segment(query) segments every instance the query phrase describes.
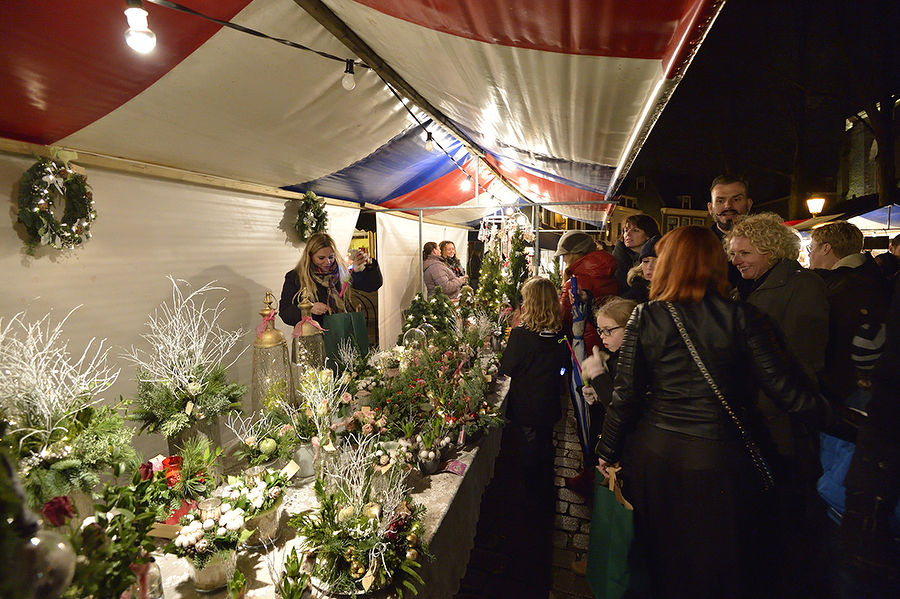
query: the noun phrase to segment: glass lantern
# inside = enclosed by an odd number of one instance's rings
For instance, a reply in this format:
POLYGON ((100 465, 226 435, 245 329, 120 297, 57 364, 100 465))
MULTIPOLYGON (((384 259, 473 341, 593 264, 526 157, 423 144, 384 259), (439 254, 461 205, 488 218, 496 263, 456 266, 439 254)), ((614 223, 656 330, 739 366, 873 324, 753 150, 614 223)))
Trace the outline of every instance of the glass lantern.
POLYGON ((326 356, 323 331, 312 318, 311 311, 313 304, 309 291, 304 287, 301 292, 301 301, 299 305, 302 316, 299 326, 299 335, 296 327, 292 344, 291 366, 295 380, 300 380, 308 369, 321 369, 325 367, 325 360, 326 356))
POLYGON ((274 296, 267 290, 265 298, 265 308, 260 311, 263 322, 257 330, 257 335, 253 345, 251 411, 259 411, 262 407, 271 408, 280 400, 288 400, 292 387, 287 345, 284 335, 273 326, 276 312, 272 307, 274 296))

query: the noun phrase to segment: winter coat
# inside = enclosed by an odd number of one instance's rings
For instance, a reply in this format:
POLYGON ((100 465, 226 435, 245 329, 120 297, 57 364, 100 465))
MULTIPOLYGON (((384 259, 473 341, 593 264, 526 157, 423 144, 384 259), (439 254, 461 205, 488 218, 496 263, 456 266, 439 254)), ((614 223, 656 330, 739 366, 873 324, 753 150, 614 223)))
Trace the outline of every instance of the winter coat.
MULTIPOLYGON (((294 326, 302 319, 302 314, 298 304, 293 302, 300 286, 299 277, 295 268, 286 273, 279 305, 279 310, 282 321, 287 325, 294 326)), ((351 272, 349 285, 354 289, 364 292, 375 292, 383 285, 383 277, 377 262, 374 258, 362 271, 351 272)), ((328 289, 317 283, 315 293, 314 302, 328 303, 328 289)), ((321 316, 312 315, 314 319, 321 322, 321 316)))
POLYGON ((562 370, 567 365, 568 352, 561 332, 534 332, 523 326, 517 326, 511 330, 509 339, 501 360, 498 374, 511 376, 507 399, 507 416, 511 421, 524 426, 550 427, 562 417, 560 397, 564 387, 562 370))
MULTIPOLYGON (((618 462, 625 438, 640 419, 662 429, 708 439, 730 439, 737 435, 735 427, 695 364, 664 303, 653 301, 637 306, 626 328, 619 356, 612 400, 608 408, 597 454, 608 463, 618 462)), ((780 409, 806 417, 818 425, 830 424, 834 416, 827 401, 816 391, 815 384, 804 374, 779 338, 771 321, 751 304, 733 302, 711 294, 699 303, 676 303, 686 328, 708 369, 734 410, 739 413, 752 404, 756 383, 776 400, 780 409)))
MULTIPOLYGON (((565 330, 571 330, 572 320, 572 307, 568 292, 571 288, 571 277, 575 275, 578 289, 589 291, 595 300, 618 293, 619 287, 614 277, 616 266, 616 261, 610 254, 602 250, 597 250, 586 255, 572 263, 565 273, 566 279, 562 287, 560 298, 560 307, 565 330)), ((584 338, 588 355, 590 355, 592 346, 603 347, 593 326, 588 322, 585 326, 584 338)))
POLYGON ((618 284, 618 293, 625 293, 629 288, 627 281, 627 277, 628 271, 640 261, 639 252, 627 248, 622 240, 619 240, 614 247, 612 254, 616 261, 615 278, 618 284))
POLYGON ((455 276, 452 270, 443 262, 439 256, 430 255, 424 259, 424 278, 427 294, 429 297, 433 294, 435 287, 439 286, 446 295, 453 299, 457 298, 459 290, 465 282, 464 278, 455 276))

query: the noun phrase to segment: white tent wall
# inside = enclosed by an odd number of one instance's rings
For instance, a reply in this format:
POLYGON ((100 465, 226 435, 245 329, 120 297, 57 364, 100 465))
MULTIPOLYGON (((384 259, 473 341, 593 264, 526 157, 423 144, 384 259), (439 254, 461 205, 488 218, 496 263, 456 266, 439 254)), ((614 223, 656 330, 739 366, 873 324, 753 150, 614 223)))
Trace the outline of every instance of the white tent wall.
POLYGON ((402 329, 402 311, 408 308, 420 286, 420 258, 423 245, 430 241, 439 242, 446 240, 454 242, 460 261, 465 265, 467 261, 467 250, 468 228, 422 223, 422 244, 419 243, 419 220, 386 212, 377 212, 376 219, 378 257, 385 283, 378 293, 379 340, 382 347, 391 347, 395 342, 402 329))
MULTIPOLYGON (((221 326, 246 329, 245 345, 250 347, 267 288, 279 297, 285 273, 297 264, 302 246, 292 229, 297 213, 296 202, 285 199, 173 181, 93 167, 87 168, 87 179, 92 188, 98 216, 92 227, 93 238, 73 252, 39 248, 35 257, 25 255, 21 227, 15 227, 19 178, 35 159, 0 152, 0 186, 11 200, 7 216, 0 224, 0 272, 4 281, 0 300, 0 317, 5 321, 26 308, 28 320, 37 320, 49 312, 54 324, 79 304, 62 331, 72 353, 79 355, 91 338, 108 339, 111 362, 122 369, 118 381, 102 395, 107 400, 134 396, 134 366, 120 357, 127 347, 146 347, 141 337, 149 314, 166 301, 171 301, 171 286, 166 275, 186 280, 196 287, 216 279, 218 285, 228 289, 221 326)), ((329 230, 339 248, 348 249, 359 211, 354 207, 328 206, 329 230)), ((250 385, 252 348, 229 371, 230 380, 250 385)), ((146 455, 153 455, 166 447, 160 435, 145 435, 136 439, 137 448, 146 455)), ((279 320, 279 327, 289 340, 290 329, 279 320)), ((243 402, 249 406, 249 392, 243 402)))

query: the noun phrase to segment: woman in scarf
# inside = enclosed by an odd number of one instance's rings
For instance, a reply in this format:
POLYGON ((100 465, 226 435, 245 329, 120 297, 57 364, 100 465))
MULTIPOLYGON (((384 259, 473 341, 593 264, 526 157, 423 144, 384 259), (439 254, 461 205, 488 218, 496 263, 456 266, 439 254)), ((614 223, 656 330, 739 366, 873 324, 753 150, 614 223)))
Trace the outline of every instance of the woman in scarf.
POLYGON ((282 320, 292 327, 303 319, 299 306, 303 289, 309 289, 313 303, 311 311, 314 319, 320 321, 324 314, 356 311, 357 305, 353 298, 354 290, 373 292, 382 287, 383 279, 377 261, 369 257, 364 249, 356 250, 351 270, 335 247, 333 239, 327 233, 317 233, 310 237, 300 260, 294 269, 286 273, 280 301, 280 312, 282 320))

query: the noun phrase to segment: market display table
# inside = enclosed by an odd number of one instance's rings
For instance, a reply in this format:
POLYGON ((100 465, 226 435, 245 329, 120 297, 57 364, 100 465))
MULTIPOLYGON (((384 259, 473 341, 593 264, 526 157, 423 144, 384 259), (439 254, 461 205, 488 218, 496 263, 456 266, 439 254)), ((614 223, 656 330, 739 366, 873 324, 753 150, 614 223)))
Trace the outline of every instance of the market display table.
MULTIPOLYGON (((466 465, 464 476, 446 472, 423 477, 416 469, 412 471, 408 480, 414 500, 427 508, 424 520, 425 538, 436 559, 423 563, 419 573, 426 583, 417 596, 422 599, 448 599, 454 596, 465 573, 478 522, 482 493, 493 475, 495 459, 499 453, 502 427, 496 427, 482 437, 477 446, 457 452, 451 458, 466 465)), ((238 551, 237 564, 248 580, 248 599, 274 599, 276 594, 267 560, 271 561, 280 573, 285 553, 299 543, 294 531, 284 523, 288 515, 317 507, 317 502, 310 482, 301 487, 287 490, 280 511, 282 535, 269 552, 245 550, 238 551)), ((218 599, 226 596, 226 592, 198 593, 191 582, 192 568, 187 560, 166 554, 155 556, 162 572, 166 599, 218 599)), ((508 381, 498 386, 492 399, 498 403, 505 395, 508 381)), ((314 592, 311 597, 329 597, 314 592)), ((393 598, 380 593, 378 597, 393 598)))

